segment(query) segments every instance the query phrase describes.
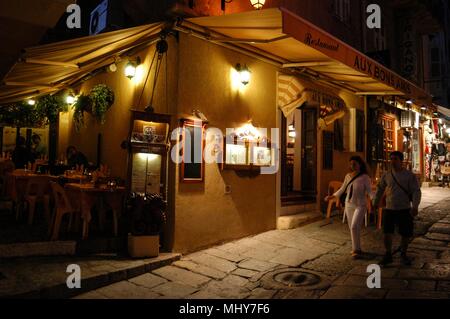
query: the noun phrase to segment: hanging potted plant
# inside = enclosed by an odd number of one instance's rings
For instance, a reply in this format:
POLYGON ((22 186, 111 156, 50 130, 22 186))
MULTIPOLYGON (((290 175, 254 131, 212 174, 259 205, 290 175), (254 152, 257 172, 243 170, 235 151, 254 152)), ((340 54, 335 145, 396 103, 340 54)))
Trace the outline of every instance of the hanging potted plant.
POLYGON ((91 91, 89 95, 91 102, 92 109, 92 113, 99 123, 104 124, 105 120, 105 114, 114 102, 114 94, 112 90, 107 86, 103 84, 99 84, 94 87, 91 91))
POLYGON ((81 94, 74 103, 73 106, 74 113, 73 115, 73 119, 75 126, 76 131, 78 132, 83 126, 84 128, 84 112, 91 112, 92 109, 90 97, 86 95, 82 94, 81 94))
POLYGON ((128 211, 130 219, 130 232, 128 235, 128 251, 130 256, 139 258, 150 257, 155 257, 159 255, 160 235, 163 226, 166 222, 166 215, 167 203, 160 194, 149 194, 144 196, 133 193, 130 197, 128 203, 128 211))
POLYGON ((46 118, 48 123, 52 124, 56 123, 60 112, 67 112, 68 108, 67 104, 63 102, 63 99, 61 95, 47 95, 40 98, 39 99, 36 105, 36 109, 37 113, 46 118))

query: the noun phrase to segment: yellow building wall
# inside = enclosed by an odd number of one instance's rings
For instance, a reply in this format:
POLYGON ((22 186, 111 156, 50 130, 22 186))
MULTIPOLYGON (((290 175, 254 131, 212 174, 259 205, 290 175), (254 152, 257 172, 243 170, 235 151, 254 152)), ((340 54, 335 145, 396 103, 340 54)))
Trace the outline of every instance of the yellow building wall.
MULTIPOLYGON (((204 113, 209 122, 208 127, 216 127, 225 132, 226 128, 238 127, 252 118, 254 126, 270 129, 276 127, 276 69, 272 66, 227 49, 196 38, 181 34, 179 44, 178 114, 189 113, 195 108, 204 113), (247 65, 252 73, 251 82, 244 88, 232 84, 233 67, 238 63, 247 65)), ((206 164, 205 175, 205 182, 201 184, 185 184, 179 182, 179 167, 176 171, 175 227, 174 250, 181 252, 191 251, 222 242, 273 229, 276 224, 276 175, 261 175, 255 178, 240 177, 233 171, 221 171, 217 164, 206 164), (225 194, 225 185, 231 186, 231 194, 225 194)))
MULTIPOLYGON (((74 88, 77 93, 89 94, 90 90, 97 84, 105 84, 113 90, 115 95, 115 102, 106 114, 106 120, 103 125, 99 124, 91 114, 84 113, 85 127, 77 132, 73 123, 73 109, 68 113, 60 115, 58 150, 58 158, 65 155, 66 148, 70 145, 74 145, 77 149, 85 154, 90 162, 97 165, 97 140, 98 134, 102 134, 101 145, 101 164, 107 164, 111 169, 111 175, 126 178, 127 172, 127 159, 128 153, 120 147, 121 143, 128 138, 128 134, 130 122, 131 109, 137 109, 142 110, 149 105, 154 78, 155 66, 150 70, 150 75, 144 87, 145 82, 155 50, 155 44, 133 54, 130 58, 135 59, 138 55, 141 60, 141 64, 138 68, 136 77, 131 80, 125 77, 124 70, 129 59, 124 58, 118 63, 116 72, 101 72, 93 77, 74 88)), ((172 37, 168 40, 170 47, 168 58, 163 60, 155 92, 153 104, 156 113, 170 113, 175 104, 176 94, 176 85, 175 72, 177 65, 176 41, 172 37), (166 74, 168 75, 167 84, 167 93, 166 90, 166 74)))
MULTIPOLYGON (((318 132, 318 172, 319 170, 318 178, 320 187, 318 191, 318 204, 323 212, 327 205, 323 200, 328 193, 328 186, 330 181, 343 181, 347 173, 349 173, 349 159, 353 156, 361 156, 365 161, 365 153, 345 151, 333 151, 333 170, 323 170, 322 143, 323 136, 321 129, 318 132)), ((330 89, 331 92, 333 92, 342 98, 345 102, 348 109, 356 109, 364 111, 364 98, 362 97, 353 95, 347 92, 330 89)), ((334 132, 334 124, 331 124, 324 130, 334 132)))

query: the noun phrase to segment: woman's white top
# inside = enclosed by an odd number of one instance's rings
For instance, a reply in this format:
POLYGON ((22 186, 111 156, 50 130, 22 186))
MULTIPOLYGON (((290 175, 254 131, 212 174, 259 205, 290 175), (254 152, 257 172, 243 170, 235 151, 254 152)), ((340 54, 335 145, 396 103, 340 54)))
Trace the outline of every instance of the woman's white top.
MULTIPOLYGON (((346 205, 354 206, 358 207, 367 205, 367 200, 366 193, 372 200, 374 195, 372 191, 371 180, 368 175, 364 174, 355 179, 347 188, 347 196, 345 201, 346 205), (351 191, 350 191, 353 186, 352 197, 350 200, 350 195, 351 191)), ((350 173, 345 176, 344 182, 340 189, 336 191, 333 195, 338 198, 345 192, 347 184, 351 181, 353 177, 350 173)))

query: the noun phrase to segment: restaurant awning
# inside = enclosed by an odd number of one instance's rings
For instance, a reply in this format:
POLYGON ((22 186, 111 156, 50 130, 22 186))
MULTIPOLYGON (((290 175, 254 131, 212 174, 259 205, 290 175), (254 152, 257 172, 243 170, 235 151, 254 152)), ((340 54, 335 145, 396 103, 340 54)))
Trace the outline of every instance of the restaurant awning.
POLYGON ((153 39, 157 39, 165 24, 161 23, 147 25, 116 31, 60 42, 25 49, 21 59, 17 61, 5 77, 0 85, 0 104, 18 101, 39 95, 53 93, 72 85, 93 71, 117 61, 120 56, 132 49, 150 43, 153 39))
POLYGON ((334 121, 344 116, 346 111, 346 105, 343 99, 336 95, 331 93, 323 87, 311 84, 305 85, 295 76, 283 75, 278 76, 278 99, 277 103, 286 118, 287 118, 298 108, 305 104, 314 105, 319 106, 320 112, 319 116, 320 120, 319 122, 326 126, 330 124, 334 121))
POLYGON ((274 8, 220 16, 192 18, 179 22, 177 26, 178 30, 203 37, 210 41, 223 44, 232 44, 254 54, 264 56, 284 68, 294 68, 307 71, 316 81, 323 82, 346 89, 357 95, 401 95, 422 104, 431 104, 431 96, 419 87, 403 78, 392 71, 304 19, 283 8, 274 8))

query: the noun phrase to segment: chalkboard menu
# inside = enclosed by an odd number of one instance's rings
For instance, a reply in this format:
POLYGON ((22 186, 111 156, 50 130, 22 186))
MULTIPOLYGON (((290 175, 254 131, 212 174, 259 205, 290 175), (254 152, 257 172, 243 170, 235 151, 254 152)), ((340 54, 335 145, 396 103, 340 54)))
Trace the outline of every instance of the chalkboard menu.
POLYGON ((181 182, 190 183, 199 183, 204 181, 204 158, 203 154, 204 148, 204 133, 205 125, 200 121, 182 121, 183 128, 182 147, 182 158, 180 180, 181 182))

